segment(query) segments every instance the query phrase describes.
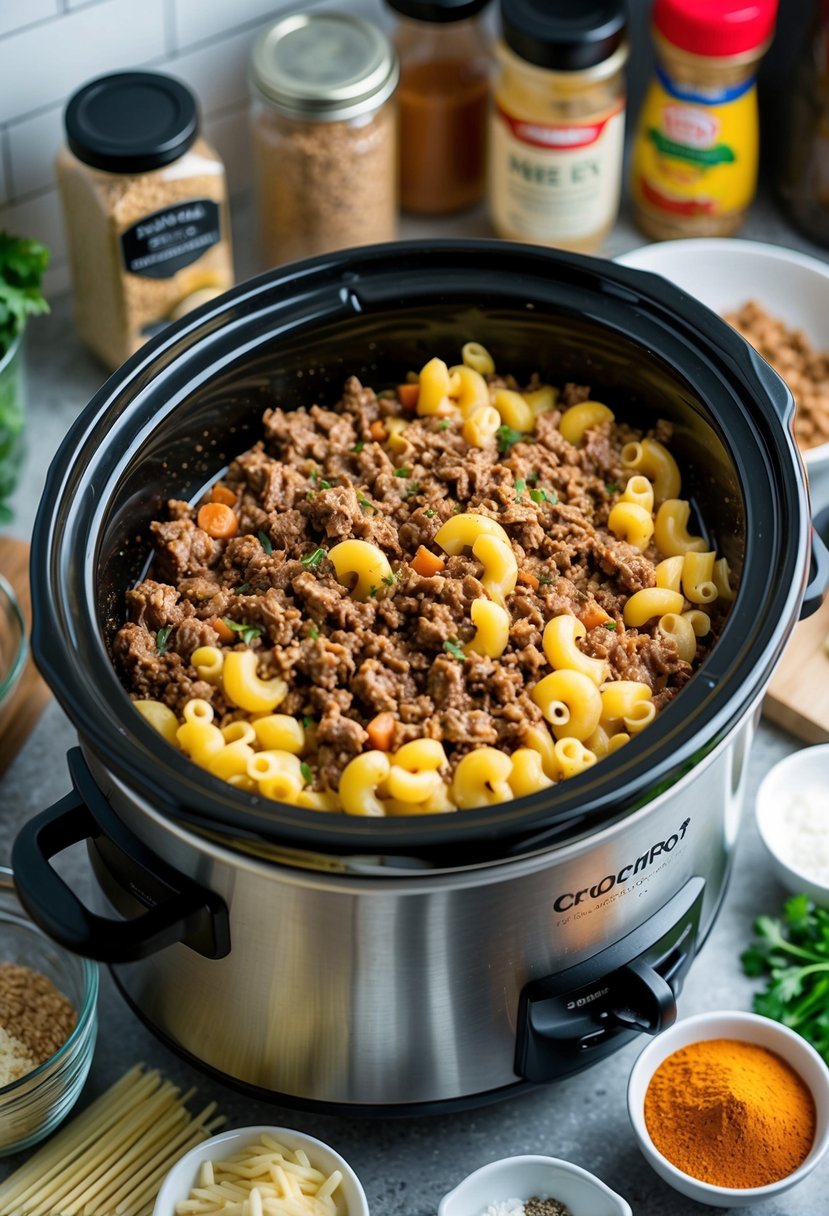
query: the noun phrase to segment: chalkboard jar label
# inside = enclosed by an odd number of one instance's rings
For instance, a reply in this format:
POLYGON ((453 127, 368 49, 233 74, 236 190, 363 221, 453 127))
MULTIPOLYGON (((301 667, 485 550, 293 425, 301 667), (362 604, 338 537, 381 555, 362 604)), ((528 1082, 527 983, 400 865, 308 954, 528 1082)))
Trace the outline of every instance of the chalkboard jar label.
POLYGON ((205 251, 221 240, 220 208, 216 202, 205 198, 184 201, 144 216, 121 234, 121 246, 125 268, 131 273, 154 279, 169 278, 202 256, 205 251))

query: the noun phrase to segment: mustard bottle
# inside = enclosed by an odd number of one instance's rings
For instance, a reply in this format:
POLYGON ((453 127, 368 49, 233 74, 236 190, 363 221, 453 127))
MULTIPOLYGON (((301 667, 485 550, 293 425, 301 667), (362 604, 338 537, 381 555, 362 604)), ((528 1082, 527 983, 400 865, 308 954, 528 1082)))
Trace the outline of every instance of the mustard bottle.
POLYGON ((772 40, 778 0, 655 0, 651 21, 658 64, 638 120, 632 160, 631 189, 636 222, 647 235, 655 239, 730 235, 740 227, 756 190, 759 150, 759 136, 755 80, 756 66, 772 40))

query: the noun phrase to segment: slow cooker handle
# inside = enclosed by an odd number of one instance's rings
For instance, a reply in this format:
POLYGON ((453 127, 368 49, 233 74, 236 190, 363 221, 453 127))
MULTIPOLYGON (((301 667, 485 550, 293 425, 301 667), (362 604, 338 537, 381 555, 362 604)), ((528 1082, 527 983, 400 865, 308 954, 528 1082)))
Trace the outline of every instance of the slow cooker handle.
POLYGON ((15 841, 11 855, 14 880, 20 902, 38 926, 60 945, 77 954, 106 963, 122 963, 136 961, 175 943, 184 942, 207 957, 217 959, 229 954, 230 945, 227 909, 222 900, 160 860, 127 830, 93 784, 79 748, 68 753, 70 769, 76 789, 24 825, 15 841), (51 866, 50 861, 65 849, 85 840, 99 840, 118 850, 140 874, 130 892, 147 905, 155 891, 159 896, 145 911, 130 919, 120 920, 100 916, 90 911, 51 866))
POLYGON ((810 616, 820 608, 829 586, 829 552, 817 529, 813 526, 811 530, 811 559, 809 580, 805 591, 800 613, 800 620, 810 616))

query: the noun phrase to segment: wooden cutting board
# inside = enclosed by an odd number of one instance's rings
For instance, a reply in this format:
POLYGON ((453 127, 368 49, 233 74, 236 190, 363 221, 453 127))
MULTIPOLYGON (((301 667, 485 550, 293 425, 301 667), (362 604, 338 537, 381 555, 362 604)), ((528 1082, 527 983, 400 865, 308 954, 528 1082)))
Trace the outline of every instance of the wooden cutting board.
POLYGON ((764 700, 763 711, 765 717, 807 743, 829 743, 829 655, 824 648, 824 643, 829 635, 829 596, 818 611, 796 626, 764 700))
MULTIPOLYGON (((0 777, 21 748, 38 719, 51 695, 29 656, 22 674, 8 703, 0 709, 0 777)), ((14 588, 26 622, 27 637, 31 626, 31 602, 28 577, 29 547, 25 542, 0 536, 0 572, 14 588)))

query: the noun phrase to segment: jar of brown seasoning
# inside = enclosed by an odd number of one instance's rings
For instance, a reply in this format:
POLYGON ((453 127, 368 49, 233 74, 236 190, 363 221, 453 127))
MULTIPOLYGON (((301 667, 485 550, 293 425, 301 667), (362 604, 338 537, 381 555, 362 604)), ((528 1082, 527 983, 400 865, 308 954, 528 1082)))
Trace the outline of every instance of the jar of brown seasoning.
POLYGON ((57 154, 56 169, 68 241, 76 323, 81 339, 109 368, 116 368, 166 323, 234 284, 224 168, 220 158, 200 136, 197 107, 191 91, 176 79, 154 72, 127 72, 103 76, 82 87, 68 102, 64 115, 66 146, 57 154))
POLYGON ((398 16, 394 39, 400 62, 399 108, 400 112, 400 198, 403 209, 415 214, 443 214, 470 208, 484 195, 487 113, 494 57, 482 14, 491 0, 386 0, 398 16))
POLYGON ((263 33, 254 46, 250 67, 253 139, 261 252, 267 267, 345 247, 392 240, 397 229, 397 122, 395 93, 399 75, 398 60, 387 37, 369 22, 341 12, 289 14, 263 33))

